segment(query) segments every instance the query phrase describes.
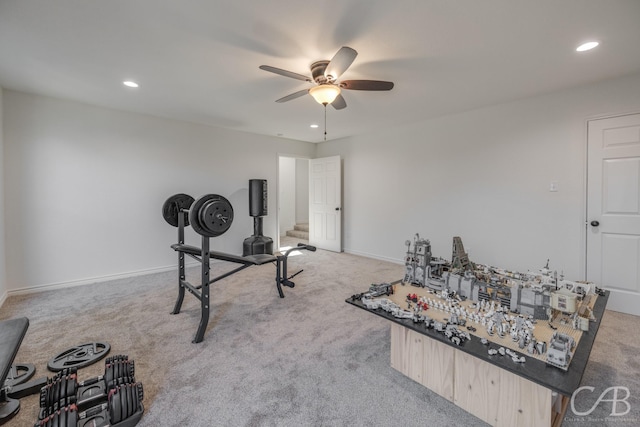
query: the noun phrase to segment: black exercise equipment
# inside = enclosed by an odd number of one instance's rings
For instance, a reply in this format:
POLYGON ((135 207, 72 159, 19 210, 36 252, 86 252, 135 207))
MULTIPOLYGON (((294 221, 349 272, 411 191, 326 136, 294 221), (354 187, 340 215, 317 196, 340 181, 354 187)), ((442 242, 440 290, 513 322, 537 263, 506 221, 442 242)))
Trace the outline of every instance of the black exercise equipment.
POLYGON ((208 237, 216 237, 226 232, 230 227, 233 221, 233 209, 229 201, 222 196, 214 194, 210 194, 202 197, 194 203, 193 208, 190 212, 190 221, 191 225, 198 234, 208 237))
POLYGON ((48 369, 53 372, 57 372, 67 368, 80 368, 88 366, 104 358, 110 352, 110 344, 103 342, 92 342, 78 345, 62 351, 50 359, 48 363, 48 369))
POLYGON ((215 194, 208 194, 195 201, 192 197, 185 194, 176 194, 165 201, 163 205, 162 212, 164 219, 171 225, 175 227, 179 226, 178 221, 179 217, 182 217, 181 213, 189 212, 188 218, 183 218, 185 226, 191 225, 194 230, 200 235, 208 237, 216 237, 226 232, 230 227, 233 221, 234 212, 232 206, 228 200, 222 196, 215 194))
POLYGON ((5 387, 13 387, 22 384, 30 379, 34 376, 35 372, 35 366, 32 364, 13 364, 4 383, 5 387))
MULTIPOLYGON (((176 194, 165 201, 162 208, 163 218, 171 225, 178 228, 178 217, 183 210, 189 210, 195 199, 189 195, 183 194, 176 194)), ((185 218, 185 225, 188 226, 189 222, 188 218, 185 218)))
POLYGON ((134 360, 129 360, 127 355, 118 355, 105 358, 105 370, 103 375, 78 382, 77 368, 69 368, 59 371, 55 376, 48 380, 45 386, 40 390, 40 407, 39 420, 45 419, 66 406, 75 405, 79 411, 84 411, 97 404, 107 401, 109 390, 119 385, 135 383, 135 369, 134 360))
POLYGON ((112 425, 117 425, 137 413, 142 405, 140 402, 143 400, 143 391, 142 384, 137 383, 135 384, 126 384, 112 389, 109 395, 109 414, 112 425))
POLYGON ((6 386, 5 382, 10 372, 15 357, 28 328, 29 322, 27 318, 21 318, 7 320, 0 322, 0 342, 2 342, 0 349, 0 425, 6 422, 18 413, 20 406, 19 400, 9 397, 7 391, 10 386, 6 386))
POLYGON ((45 377, 29 381, 35 375, 35 366, 32 364, 13 364, 4 383, 3 388, 7 396, 12 399, 19 399, 37 393, 42 386, 46 383, 47 378, 45 377))
POLYGON ((267 180, 259 179, 251 179, 249 182, 249 214, 254 218, 254 234, 243 241, 243 256, 259 254, 273 254, 273 239, 263 235, 263 216, 268 215, 267 180))
POLYGON ((36 393, 42 386, 46 382, 46 378, 37 379, 29 381, 35 372, 33 365, 27 365, 13 364, 14 359, 25 335, 29 325, 28 319, 24 317, 22 318, 0 321, 0 425, 5 424, 19 412, 20 408, 20 398, 36 393))
MULTIPOLYGON (((89 382, 103 382, 108 390, 105 401, 80 413, 76 404, 60 406, 43 419, 36 422, 36 427, 133 427, 138 423, 144 413, 142 384, 133 382, 133 361, 129 361, 126 356, 115 356, 105 360, 105 375, 80 384, 89 388, 89 382)), ((0 383, 0 425, 4 424, 20 411, 20 398, 39 391, 49 384, 47 378, 28 381, 36 371, 29 365, 11 365, 29 326, 28 318, 22 318, 0 321, 0 383)), ((73 383, 67 380, 56 384, 52 399, 73 388, 73 383)), ((68 376, 77 371, 73 368, 60 371, 56 377, 68 376)), ((45 400, 48 395, 45 391, 45 400)))
MULTIPOLYGON (((186 289, 201 302, 201 318, 193 342, 198 343, 202 341, 208 324, 210 309, 210 284, 230 276, 250 266, 276 262, 276 285, 280 297, 285 298, 281 286, 294 287, 294 283, 289 280, 299 272, 287 278, 287 265, 286 260, 291 250, 282 255, 276 256, 269 254, 258 254, 246 256, 239 256, 210 250, 210 238, 215 237, 227 231, 233 218, 233 210, 228 201, 221 196, 213 195, 207 195, 192 204, 188 203, 190 198, 184 194, 177 194, 167 199, 163 206, 163 215, 169 224, 173 225, 173 218, 177 217, 178 243, 170 246, 178 253, 178 296, 172 314, 179 314, 182 305, 186 289), (186 281, 185 260, 185 254, 201 263, 201 284, 196 286, 186 281), (211 258, 233 263, 240 264, 237 268, 209 280, 211 258), (190 218, 191 227, 202 236, 200 248, 185 244, 184 229, 188 222, 186 217, 190 218)), ((317 250, 312 246, 299 244, 296 249, 317 250)))
POLYGON ((251 179, 249 182, 249 214, 253 217, 260 217, 268 215, 268 193, 267 180, 263 179, 251 179))
POLYGON ((108 392, 107 402, 92 407, 84 411, 80 411, 76 405, 72 404, 61 408, 45 418, 36 422, 34 427, 134 427, 140 420, 144 412, 143 401, 143 389, 141 383, 120 384, 108 392))

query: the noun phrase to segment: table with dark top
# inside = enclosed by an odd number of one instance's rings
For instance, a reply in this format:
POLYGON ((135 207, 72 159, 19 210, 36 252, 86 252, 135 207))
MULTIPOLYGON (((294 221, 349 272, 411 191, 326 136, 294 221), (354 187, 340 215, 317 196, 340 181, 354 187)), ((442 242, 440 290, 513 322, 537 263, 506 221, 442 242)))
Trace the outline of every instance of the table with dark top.
MULTIPOLYGON (((556 425, 566 409, 568 399, 580 385, 605 309, 610 293, 606 291, 603 295, 597 297, 593 310, 595 320, 590 322, 589 331, 584 331, 576 347, 573 351, 573 356, 566 371, 554 366, 549 365, 542 360, 531 357, 526 352, 518 351, 527 358, 525 363, 514 363, 510 356, 488 355, 488 346, 481 343, 480 338, 471 334, 471 339, 457 345, 450 341, 444 334, 433 329, 426 329, 423 323, 416 323, 411 319, 397 318, 380 308, 369 310, 359 298, 350 297, 345 301, 349 304, 386 319, 409 330, 429 338, 447 347, 453 347, 454 354, 458 351, 465 353, 515 375, 525 379, 551 391, 563 395, 563 410, 558 410, 560 417, 556 414, 550 425, 556 425)), ((500 346, 500 339, 496 337, 495 341, 490 341, 491 349, 500 346)), ((409 349, 405 348, 400 352, 406 356, 409 349)), ((492 418, 486 422, 497 425, 502 423, 494 423, 492 418)), ((455 403, 457 399, 445 396, 455 403)), ((410 359, 415 358, 417 354, 410 354, 410 359)), ((420 381, 404 372, 404 374, 417 381, 420 381)), ((400 293, 400 288, 395 290, 400 293)), ((392 348, 392 360, 394 348, 392 348)))

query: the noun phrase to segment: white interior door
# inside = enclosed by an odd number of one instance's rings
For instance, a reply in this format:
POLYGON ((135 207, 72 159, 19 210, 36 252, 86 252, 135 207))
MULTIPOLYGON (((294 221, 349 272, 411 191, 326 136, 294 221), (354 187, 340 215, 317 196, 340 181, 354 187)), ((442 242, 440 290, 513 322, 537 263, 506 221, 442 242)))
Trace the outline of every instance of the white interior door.
POLYGON ((341 220, 342 216, 341 199, 341 160, 340 155, 326 158, 312 159, 309 163, 309 243, 319 248, 338 252, 342 252, 341 237, 341 220))
POLYGON ((610 290, 611 294, 607 308, 640 316, 640 114, 636 114, 588 121, 587 225, 587 279, 604 288, 610 290))

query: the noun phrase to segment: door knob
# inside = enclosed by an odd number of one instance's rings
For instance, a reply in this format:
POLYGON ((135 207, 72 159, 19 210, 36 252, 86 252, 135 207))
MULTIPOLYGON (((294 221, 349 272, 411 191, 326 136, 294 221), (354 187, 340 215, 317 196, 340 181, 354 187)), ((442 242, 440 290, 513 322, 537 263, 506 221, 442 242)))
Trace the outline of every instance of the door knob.
POLYGON ((599 221, 595 220, 594 220, 590 222, 590 225, 594 227, 598 227, 599 225, 599 221))
POLYGON ((340 207, 336 207, 335 209, 336 211, 340 211, 340 207))

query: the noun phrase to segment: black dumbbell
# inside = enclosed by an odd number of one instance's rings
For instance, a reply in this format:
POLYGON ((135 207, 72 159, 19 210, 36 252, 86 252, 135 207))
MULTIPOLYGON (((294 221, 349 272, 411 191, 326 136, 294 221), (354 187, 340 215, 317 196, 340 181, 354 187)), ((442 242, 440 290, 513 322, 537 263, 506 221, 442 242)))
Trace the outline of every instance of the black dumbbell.
POLYGON ((77 427, 78 413, 76 405, 69 405, 58 410, 49 415, 45 419, 39 420, 35 423, 34 427, 77 427))
POLYGON ((111 356, 105 360, 105 374, 82 382, 78 382, 76 368, 63 369, 52 378, 48 380, 46 385, 40 391, 40 410, 39 419, 43 419, 51 415, 60 409, 73 404, 81 411, 92 406, 101 400, 105 402, 109 390, 118 385, 135 382, 135 363, 125 355, 111 356))
POLYGON ((107 402, 92 407, 83 412, 79 412, 77 406, 73 404, 62 408, 35 423, 34 427, 133 427, 138 423, 142 416, 144 409, 142 402, 144 395, 141 382, 118 385, 109 390, 107 402))
POLYGON ((139 413, 141 414, 142 407, 141 402, 144 396, 142 385, 141 383, 136 383, 132 384, 124 384, 114 388, 109 391, 108 404, 109 408, 109 419, 112 425, 115 425, 139 413))

